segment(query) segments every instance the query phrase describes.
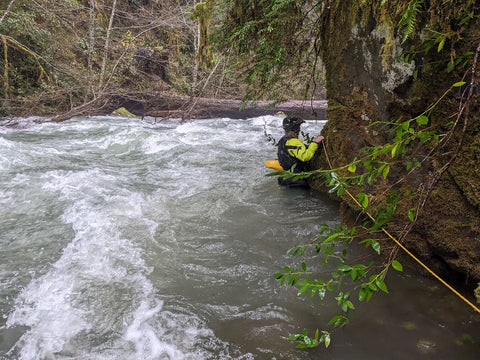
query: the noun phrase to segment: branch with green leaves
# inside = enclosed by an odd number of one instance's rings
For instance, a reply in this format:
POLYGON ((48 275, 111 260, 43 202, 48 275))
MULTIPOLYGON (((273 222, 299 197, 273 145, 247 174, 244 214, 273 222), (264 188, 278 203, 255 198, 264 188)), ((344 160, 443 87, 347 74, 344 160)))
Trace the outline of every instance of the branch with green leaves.
MULTIPOLYGON (((330 267, 328 279, 320 279, 318 269, 307 269, 307 264, 303 261, 300 268, 284 267, 283 271, 277 273, 273 276, 282 284, 298 288, 298 295, 307 294, 312 298, 316 296, 322 300, 326 298, 328 292, 336 292, 335 301, 340 310, 326 323, 333 328, 325 331, 317 329, 312 337, 308 336, 308 331, 304 330, 298 334, 292 334, 288 339, 297 343, 297 348, 311 348, 323 343, 327 348, 331 343, 331 332, 336 328, 345 326, 349 321, 349 312, 355 309, 353 291, 357 293, 357 298, 359 302, 369 301, 374 293, 380 291, 387 293, 388 289, 384 280, 390 266, 399 271, 403 270, 402 266, 396 259, 381 267, 380 271, 376 271, 372 261, 367 264, 357 263, 348 265, 347 248, 339 249, 340 244, 346 245, 350 244, 361 230, 365 230, 364 226, 359 226, 350 228, 345 225, 339 225, 331 226, 323 224, 321 233, 314 242, 309 244, 299 245, 289 249, 288 253, 297 256, 305 256, 308 249, 314 250, 315 255, 323 255, 322 267, 330 267)), ((376 252, 380 254, 380 245, 378 241, 366 238, 362 243, 373 248, 376 252)))

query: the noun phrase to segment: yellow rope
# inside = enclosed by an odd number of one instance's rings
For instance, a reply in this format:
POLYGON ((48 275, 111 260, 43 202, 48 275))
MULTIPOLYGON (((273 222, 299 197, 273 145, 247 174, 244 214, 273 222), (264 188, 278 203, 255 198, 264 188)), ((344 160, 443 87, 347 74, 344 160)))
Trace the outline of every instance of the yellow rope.
MULTIPOLYGON (((438 280, 444 285, 461 299, 465 302, 477 312, 480 313, 480 309, 462 295, 444 280, 415 256, 406 248, 392 235, 388 231, 382 227, 381 230, 401 248, 405 252, 425 269, 438 280)), ((353 195, 346 189, 344 190, 356 204, 362 209, 363 207, 353 195)), ((331 170, 333 168, 331 163, 326 149, 325 142, 322 142, 325 155, 331 170)), ((364 210, 367 215, 371 220, 375 222, 375 218, 368 212, 364 210)))

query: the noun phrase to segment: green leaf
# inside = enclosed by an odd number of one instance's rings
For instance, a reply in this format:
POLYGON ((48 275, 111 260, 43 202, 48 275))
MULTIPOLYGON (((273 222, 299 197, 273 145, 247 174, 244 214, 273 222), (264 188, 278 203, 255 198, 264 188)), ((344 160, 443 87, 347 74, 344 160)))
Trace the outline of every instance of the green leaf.
POLYGON ((339 313, 332 317, 328 323, 328 325, 332 325, 336 327, 342 327, 348 323, 348 319, 344 314, 340 313, 339 313))
POLYGON ((353 163, 349 165, 348 170, 350 172, 355 173, 356 169, 356 165, 357 164, 353 163))
POLYGON ((362 174, 364 175, 359 176, 357 180, 356 184, 360 186, 361 184, 362 186, 365 180, 366 174, 362 174))
POLYGON ((437 49, 437 52, 440 52, 442 50, 446 40, 446 38, 443 38, 440 42, 437 49))
POLYGON ((364 301, 367 297, 368 294, 372 292, 371 291, 368 287, 365 286, 362 286, 361 290, 359 292, 359 301, 364 301))
POLYGON ((372 244, 371 243, 373 249, 380 255, 381 247, 379 242, 377 241, 373 241, 372 244))
POLYGON ((306 284, 298 291, 297 296, 301 295, 302 294, 308 290, 310 286, 310 284, 308 283, 306 284))
POLYGON ((367 183, 370 184, 372 184, 373 180, 375 176, 375 174, 373 173, 369 175, 367 179, 367 183))
POLYGON ((393 260, 392 263, 392 267, 396 270, 400 272, 404 271, 403 270, 403 267, 401 263, 396 260, 393 260))
POLYGON ((390 165, 386 165, 383 170, 382 174, 384 178, 385 180, 388 175, 390 169, 390 165))
POLYGON ((337 232, 333 233, 326 237, 322 242, 322 244, 326 244, 330 242, 340 236, 341 234, 340 232, 337 232))
POLYGON ((473 18, 469 16, 465 17, 458 23, 458 26, 461 26, 467 22, 471 19, 473 18))
POLYGON ((398 143, 394 145, 391 152, 391 157, 393 158, 395 157, 400 146, 400 143, 398 143))
POLYGON ((454 61, 450 61, 447 65, 447 72, 449 73, 453 70, 455 66, 455 62, 454 61))
POLYGON ((429 118, 426 116, 422 115, 420 116, 419 116, 415 119, 419 126, 420 125, 424 125, 428 124, 429 118))
POLYGON ((291 334, 288 338, 289 341, 296 341, 300 335, 298 334, 291 334))
POLYGON ((323 341, 325 345, 326 348, 328 348, 331 342, 331 338, 329 333, 325 331, 322 331, 323 333, 322 337, 320 339, 321 343, 323 341))
MULTIPOLYGON (((295 249, 293 253, 294 257, 296 255, 302 255, 304 254, 306 250, 306 246, 297 246, 296 248, 292 248, 295 249)), ((288 250, 290 251, 293 249, 288 250)), ((288 251, 287 254, 289 253, 288 251)))
POLYGON ((386 293, 388 293, 388 289, 386 285, 381 279, 377 278, 375 282, 379 289, 386 293))
POLYGON ((338 267, 337 265, 337 270, 344 272, 348 272, 352 270, 353 268, 351 266, 345 265, 339 265, 338 267))
POLYGON ((354 282, 358 277, 358 274, 357 270, 353 269, 351 272, 351 277, 354 282))
POLYGON ((266 176, 274 176, 283 175, 286 173, 283 171, 273 171, 275 172, 271 172, 265 175, 266 176))
POLYGON ((416 207, 409 209, 408 213, 408 217, 411 222, 415 221, 414 220, 414 213, 416 209, 416 207))
POLYGON ((461 82, 457 82, 452 85, 452 87, 460 87, 466 84, 466 82, 464 81, 459 81, 461 82))
POLYGON ((358 193, 356 197, 363 208, 366 208, 368 205, 368 196, 364 193, 358 193))
POLYGON ((351 309, 355 309, 355 308, 352 302, 348 300, 346 301, 345 302, 346 306, 351 309))

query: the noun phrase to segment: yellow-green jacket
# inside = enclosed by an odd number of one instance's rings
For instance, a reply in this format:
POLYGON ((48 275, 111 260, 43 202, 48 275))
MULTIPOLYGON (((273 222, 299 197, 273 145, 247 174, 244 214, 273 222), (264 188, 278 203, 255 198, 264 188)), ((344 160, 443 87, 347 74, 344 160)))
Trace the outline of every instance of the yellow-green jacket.
POLYGON ((295 163, 296 165, 293 172, 301 172, 306 170, 305 163, 311 159, 315 153, 318 148, 318 143, 312 142, 308 147, 299 139, 294 137, 290 137, 286 135, 279 140, 278 146, 278 159, 281 166, 286 170, 290 170, 295 163))

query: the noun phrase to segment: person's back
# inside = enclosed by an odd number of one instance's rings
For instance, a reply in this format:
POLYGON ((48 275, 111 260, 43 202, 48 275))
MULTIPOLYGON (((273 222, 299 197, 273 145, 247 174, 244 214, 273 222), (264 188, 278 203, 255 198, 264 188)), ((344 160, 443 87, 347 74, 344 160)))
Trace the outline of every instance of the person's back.
MULTIPOLYGON (((307 148, 305 145, 298 137, 300 130, 300 126, 305 120, 295 116, 287 116, 283 121, 283 127, 285 131, 285 135, 279 140, 277 154, 279 163, 284 170, 289 170, 295 173, 300 173, 307 170, 306 168, 306 164, 314 155, 318 148, 318 143, 323 140, 323 136, 317 136, 311 144, 307 148)), ((293 178, 278 178, 279 184, 291 187, 298 186, 307 186, 307 183, 305 179, 298 179, 294 181, 293 178)))

